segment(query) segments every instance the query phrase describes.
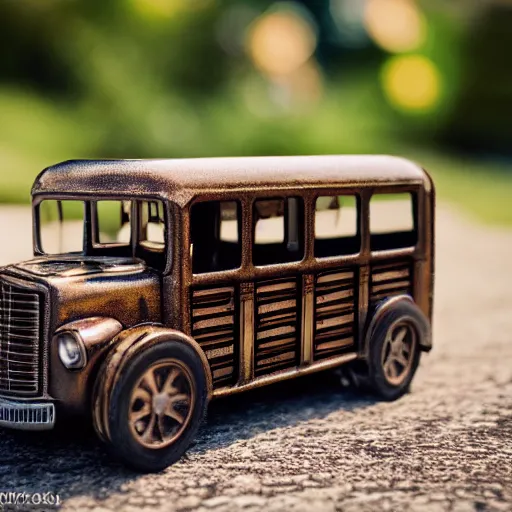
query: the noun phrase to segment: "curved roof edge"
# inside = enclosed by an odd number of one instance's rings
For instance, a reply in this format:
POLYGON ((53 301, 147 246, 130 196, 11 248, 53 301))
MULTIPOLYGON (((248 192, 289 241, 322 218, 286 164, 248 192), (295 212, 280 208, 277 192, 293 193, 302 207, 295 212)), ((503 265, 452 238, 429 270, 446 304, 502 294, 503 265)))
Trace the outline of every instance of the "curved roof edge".
POLYGON ((400 183, 422 184, 429 191, 432 187, 430 177, 419 165, 400 157, 373 155, 333 155, 327 156, 249 157, 141 160, 69 160, 44 169, 35 180, 32 190, 32 195, 51 193, 66 195, 80 194, 103 195, 156 196, 172 200, 180 204, 185 204, 197 193, 231 190, 248 190, 264 187, 273 187, 277 189, 306 187, 367 186, 400 183))

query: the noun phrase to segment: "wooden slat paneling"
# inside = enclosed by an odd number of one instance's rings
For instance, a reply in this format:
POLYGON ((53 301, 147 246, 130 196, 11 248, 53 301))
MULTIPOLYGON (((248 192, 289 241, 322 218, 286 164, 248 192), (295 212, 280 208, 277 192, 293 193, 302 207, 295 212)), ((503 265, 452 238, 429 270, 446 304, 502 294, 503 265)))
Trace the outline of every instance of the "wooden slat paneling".
POLYGON ((296 366, 300 358, 299 321, 298 305, 302 300, 297 278, 283 278, 256 283, 256 312, 255 319, 256 327, 255 331, 254 370, 255 376, 265 375, 296 366))
POLYGON ((356 299, 356 273, 354 269, 344 268, 318 274, 315 283, 315 324, 313 354, 314 360, 323 359, 339 355, 354 345, 354 341, 356 321, 355 307, 356 299))
POLYGON ((371 266, 370 292, 370 301, 374 302, 385 298, 403 294, 412 294, 412 279, 411 264, 409 261, 397 260, 398 261, 387 262, 375 264, 371 266))
POLYGON ((238 377, 238 344, 236 312, 237 308, 237 297, 233 286, 215 286, 205 289, 192 289, 191 319, 192 335, 203 349, 209 362, 212 373, 214 388, 235 384, 238 377))

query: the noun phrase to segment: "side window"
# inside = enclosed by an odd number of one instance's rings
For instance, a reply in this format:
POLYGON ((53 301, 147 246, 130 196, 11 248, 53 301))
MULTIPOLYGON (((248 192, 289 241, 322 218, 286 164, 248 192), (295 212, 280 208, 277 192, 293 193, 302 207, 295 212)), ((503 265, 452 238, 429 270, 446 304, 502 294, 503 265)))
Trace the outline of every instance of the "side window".
POLYGON ((301 261, 304 256, 304 208, 302 199, 297 197, 283 199, 264 199, 255 201, 253 213, 254 233, 253 256, 253 265, 262 266, 290 262, 301 261))
POLYGON ((131 219, 131 205, 130 201, 111 200, 101 200, 92 204, 96 209, 95 215, 96 219, 94 241, 94 245, 116 245, 129 246, 131 235, 130 231, 131 219))
POLYGON ((166 219, 163 201, 141 201, 137 203, 138 219, 139 217, 137 242, 135 250, 135 255, 143 260, 151 267, 158 270, 164 270, 166 263, 166 244, 165 235, 166 219))
POLYGON ((234 269, 241 267, 241 228, 240 215, 241 209, 239 203, 232 201, 208 201, 193 204, 191 209, 190 228, 192 271, 196 274, 234 269))
POLYGON ((353 195, 335 196, 322 196, 317 198, 315 206, 315 230, 314 253, 316 258, 331 257, 353 254, 360 252, 361 241, 358 218, 358 198, 353 195))
POLYGON ((165 224, 164 207, 162 201, 146 201, 141 204, 141 215, 140 244, 147 249, 154 250, 163 251, 165 247, 165 224))
POLYGON ((416 245, 418 239, 416 217, 416 199, 414 195, 410 193, 388 194, 377 193, 372 196, 370 202, 370 244, 372 250, 384 250, 411 247, 416 245))
POLYGON ((47 254, 78 253, 83 252, 84 232, 84 201, 68 200, 59 201, 55 200, 43 200, 39 206, 39 222, 40 226, 39 231, 41 250, 47 254))

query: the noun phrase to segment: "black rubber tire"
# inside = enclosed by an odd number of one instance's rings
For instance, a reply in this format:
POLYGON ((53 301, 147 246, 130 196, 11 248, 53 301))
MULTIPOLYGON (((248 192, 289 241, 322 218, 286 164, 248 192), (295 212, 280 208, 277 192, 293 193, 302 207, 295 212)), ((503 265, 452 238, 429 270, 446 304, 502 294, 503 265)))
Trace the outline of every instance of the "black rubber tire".
POLYGON ((371 391, 381 399, 388 401, 393 401, 399 398, 408 392, 418 366, 420 361, 421 351, 421 336, 425 336, 425 330, 424 326, 428 323, 420 310, 414 303, 406 301, 401 301, 383 315, 374 329, 369 342, 369 351, 367 364, 368 368, 368 385, 371 391), (412 355, 412 363, 407 376, 399 385, 393 385, 386 378, 382 362, 382 352, 387 333, 397 322, 409 324, 414 330, 416 335, 416 342, 414 345, 414 351, 412 355))
POLYGON ((207 382, 201 359, 193 348, 180 341, 169 340, 158 344, 144 351, 127 364, 112 391, 108 416, 110 435, 109 449, 114 456, 133 469, 145 472, 155 472, 160 471, 179 460, 188 448, 204 418, 208 401, 207 396, 207 382), (196 392, 195 403, 189 423, 178 439, 171 445, 158 449, 143 447, 133 436, 130 430, 128 420, 131 392, 138 380, 149 366, 157 362, 169 358, 177 359, 187 366, 194 381, 196 392))

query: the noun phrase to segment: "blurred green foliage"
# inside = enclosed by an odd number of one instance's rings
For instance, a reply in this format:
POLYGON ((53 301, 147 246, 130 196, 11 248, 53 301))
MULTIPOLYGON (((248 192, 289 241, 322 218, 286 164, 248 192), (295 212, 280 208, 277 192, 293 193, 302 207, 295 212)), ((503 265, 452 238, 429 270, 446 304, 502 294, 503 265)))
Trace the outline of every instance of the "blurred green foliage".
MULTIPOLYGON (((427 35, 417 52, 432 62, 442 79, 436 107, 424 112, 405 112, 388 103, 381 81, 381 69, 391 54, 372 40, 354 20, 365 0, 328 0, 280 4, 267 0, 115 0, 108 2, 97 0, 3 0, 0 5, 0 201, 28 201, 30 183, 41 169, 57 161, 73 158, 191 157, 225 155, 351 153, 403 153, 435 167, 441 193, 466 204, 489 221, 512 222, 512 214, 499 207, 497 199, 511 192, 512 181, 502 173, 507 164, 486 160, 478 164, 476 160, 445 155, 459 148, 504 153, 511 149, 512 130, 507 111, 511 103, 510 66, 506 67, 485 48, 497 48, 493 30, 500 45, 512 44, 503 26, 503 13, 511 10, 490 2, 487 9, 471 9, 437 0, 416 3, 428 25, 427 35), (265 14, 279 8, 303 17, 316 41, 315 53, 302 65, 303 75, 272 76, 257 67, 249 43, 251 30, 265 14), (335 28, 334 5, 351 15, 335 28), (475 41, 474 34, 483 34, 475 41)), ((273 49, 288 42, 273 34, 273 49)))

